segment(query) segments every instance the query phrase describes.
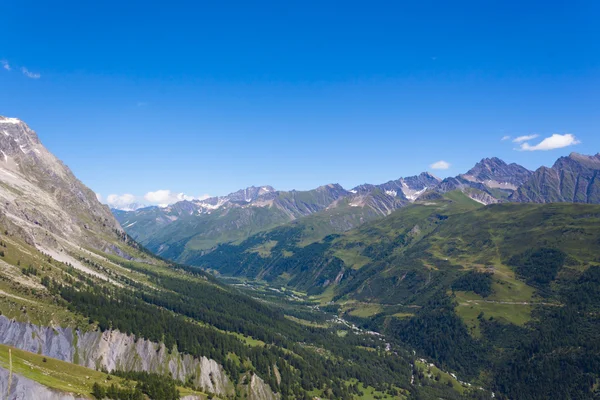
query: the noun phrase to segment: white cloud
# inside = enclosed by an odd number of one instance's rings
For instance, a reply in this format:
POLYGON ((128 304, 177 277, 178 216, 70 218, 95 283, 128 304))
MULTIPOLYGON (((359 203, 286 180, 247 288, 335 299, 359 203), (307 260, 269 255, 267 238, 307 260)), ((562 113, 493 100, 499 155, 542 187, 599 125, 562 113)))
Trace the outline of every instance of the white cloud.
POLYGON ((10 71, 11 69, 11 67, 9 63, 7 62, 9 61, 4 60, 0 60, 0 64, 2 64, 2 66, 5 70, 10 71))
POLYGON ((536 134, 534 134, 530 135, 520 136, 512 140, 514 141, 512 142, 519 143, 525 142, 536 138, 540 135, 536 134))
POLYGON ((511 139, 511 136, 505 135, 507 136, 503 136, 501 139, 501 141, 505 141, 511 139))
POLYGON ((451 164, 443 160, 440 160, 430 165, 431 170, 432 169, 439 170, 445 170, 449 169, 451 164))
POLYGON ((553 134, 553 135, 544 139, 536 145, 531 146, 527 143, 521 143, 519 150, 524 151, 545 151, 562 148, 581 143, 573 134, 553 134))
POLYGON ((106 202, 111 208, 122 209, 128 209, 136 201, 136 197, 131 194, 125 194, 119 195, 115 194, 111 194, 106 197, 106 202))
POLYGON ((98 201, 101 202, 102 202, 102 195, 98 193, 95 193, 96 196, 98 201))
POLYGON ((36 79, 38 79, 42 76, 38 73, 34 73, 28 70, 27 68, 23 67, 22 66, 21 70, 24 75, 29 78, 36 79))
POLYGON ((159 205, 164 206, 185 200, 191 201, 196 199, 195 197, 187 195, 183 193, 175 193, 168 190, 158 190, 153 192, 149 192, 144 195, 144 199, 150 203, 159 205))

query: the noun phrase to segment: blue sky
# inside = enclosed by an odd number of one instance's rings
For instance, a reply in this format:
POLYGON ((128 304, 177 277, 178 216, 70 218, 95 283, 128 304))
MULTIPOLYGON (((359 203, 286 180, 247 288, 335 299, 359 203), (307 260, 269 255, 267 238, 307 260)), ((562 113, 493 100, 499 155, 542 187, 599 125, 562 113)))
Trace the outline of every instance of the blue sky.
POLYGON ((348 188, 364 182, 377 183, 427 170, 443 177, 466 171, 481 158, 495 156, 534 169, 572 151, 594 154, 600 151, 600 1, 559 2, 519 1, 259 2, 57 2, 8 0, 2 3, 0 49, 0 115, 21 118, 37 131, 44 144, 68 165, 81 180, 105 198, 111 194, 132 194, 141 202, 146 193, 164 190, 194 196, 224 194, 247 186, 269 184, 279 189, 307 189, 335 181, 348 188), (532 135, 524 152, 512 139, 532 135), (431 169, 431 165, 444 159, 449 169, 431 169))

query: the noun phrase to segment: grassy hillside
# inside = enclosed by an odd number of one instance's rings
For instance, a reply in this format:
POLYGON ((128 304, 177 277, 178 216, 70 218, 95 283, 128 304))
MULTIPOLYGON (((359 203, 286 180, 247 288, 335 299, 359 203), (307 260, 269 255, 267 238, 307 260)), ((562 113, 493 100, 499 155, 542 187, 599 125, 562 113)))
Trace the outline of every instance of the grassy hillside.
POLYGON ((540 399, 539 393, 561 393, 562 398, 574 397, 587 398, 597 392, 599 375, 594 369, 600 361, 597 332, 600 322, 596 311, 599 306, 597 273, 600 269, 600 206, 568 203, 544 204, 497 204, 484 207, 458 192, 451 192, 442 197, 434 196, 404 208, 381 220, 366 224, 343 235, 329 236, 318 242, 302 247, 302 231, 281 228, 250 238, 239 246, 224 247, 202 258, 208 267, 219 268, 223 273, 254 278, 313 294, 312 300, 366 328, 384 332, 399 344, 416 348, 418 353, 437 360, 442 367, 456 371, 462 376, 496 389, 500 397, 540 399), (569 384, 560 384, 558 365, 565 365, 569 384), (560 338, 552 330, 563 332, 560 338))
MULTIPOLYGON (((246 389, 241 386, 254 372, 284 398, 301 398, 309 393, 328 398, 358 398, 363 387, 388 398, 404 398, 417 390, 410 384, 412 358, 409 353, 400 348, 387 352, 383 342, 363 333, 356 332, 340 337, 335 326, 312 321, 325 321, 322 312, 310 309, 303 303, 282 306, 278 300, 258 301, 218 282, 209 275, 196 269, 172 264, 148 255, 124 242, 119 244, 134 259, 127 259, 95 250, 71 247, 67 254, 46 255, 21 240, 8 230, 0 239, 1 286, 0 299, 0 312, 5 316, 38 325, 72 327, 85 331, 114 329, 165 344, 169 348, 177 347, 178 352, 198 357, 205 356, 221 364, 241 395, 246 389), (357 385, 348 385, 349 378, 354 379, 357 385), (67 256, 69 260, 64 262, 55 259, 67 256)), ((27 376, 43 384, 62 389, 77 380, 77 376, 60 375, 72 369, 62 367, 60 362, 46 361, 44 367, 52 372, 27 376)), ((73 390, 86 394, 95 378, 89 382, 80 384, 73 390)), ((425 379, 422 384, 435 386, 435 382, 425 379)), ((81 370, 73 365, 74 373, 81 370)))
POLYGON ((497 204, 462 212, 442 211, 435 215, 431 214, 418 225, 421 233, 406 237, 403 232, 414 222, 402 212, 371 227, 364 227, 339 240, 349 260, 359 259, 358 269, 336 288, 332 297, 350 317, 367 315, 371 318, 353 318, 357 322, 384 331, 401 342, 415 347, 423 354, 438 360, 444 366, 487 383, 509 398, 545 398, 554 396, 588 398, 594 395, 599 377, 594 369, 600 360, 597 332, 600 321, 595 311, 600 304, 597 297, 600 260, 597 250, 600 243, 600 207, 574 204, 521 205, 513 204, 497 204), (399 231, 393 228, 404 222, 410 224, 399 231), (592 294, 578 293, 584 285, 592 294), (376 304, 380 307, 375 313, 367 313, 376 304), (393 243, 393 248, 387 251, 385 243, 393 243), (557 373, 560 364, 567 370, 557 373))
POLYGON ((225 275, 242 276, 254 279, 263 279, 272 283, 283 284, 316 294, 351 274, 347 269, 355 270, 377 258, 388 257, 384 253, 398 247, 400 240, 410 240, 421 237, 439 222, 439 218, 435 216, 441 212, 458 213, 482 206, 460 193, 453 192, 440 199, 431 200, 409 205, 376 222, 368 223, 357 229, 342 235, 330 234, 322 225, 332 226, 329 221, 337 217, 339 221, 351 214, 346 214, 343 208, 328 210, 327 214, 319 213, 290 224, 253 236, 238 245, 221 245, 215 251, 193 260, 196 265, 215 270, 225 275), (258 251, 268 245, 269 252, 258 251))

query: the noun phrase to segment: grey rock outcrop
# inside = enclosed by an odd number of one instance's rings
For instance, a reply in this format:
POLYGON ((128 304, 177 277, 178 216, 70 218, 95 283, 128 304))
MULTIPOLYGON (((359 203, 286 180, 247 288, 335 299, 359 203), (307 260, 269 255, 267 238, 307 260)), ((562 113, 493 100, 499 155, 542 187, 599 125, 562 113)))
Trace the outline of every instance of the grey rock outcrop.
POLYGON ((225 395, 230 393, 233 387, 223 369, 216 361, 204 357, 196 358, 186 354, 179 354, 175 348, 170 353, 163 343, 159 344, 143 339, 137 339, 132 335, 127 335, 118 331, 96 331, 84 332, 66 328, 41 327, 8 319, 0 315, 0 343, 27 351, 44 355, 97 370, 104 369, 109 370, 144 371, 170 375, 175 379, 186 382, 190 378, 196 386, 216 394, 225 395))
POLYGON ((66 166, 43 146, 35 132, 19 119, 0 117, 0 217, 4 225, 10 230, 14 230, 30 244, 40 247, 58 248, 57 238, 64 239, 79 246, 92 247, 105 252, 109 244, 106 239, 118 241, 123 231, 107 206, 101 204, 98 200, 96 194, 80 182, 66 166))
POLYGON ((593 156, 589 156, 576 153, 572 153, 567 157, 560 157, 551 168, 542 167, 535 171, 528 180, 511 195, 510 200, 517 202, 533 202, 537 203, 566 202, 585 203, 596 204, 600 203, 600 153, 593 156))
POLYGON ((249 400, 279 400, 280 398, 279 394, 276 394, 271 391, 270 386, 263 381, 260 377, 253 373, 250 377, 246 376, 245 381, 246 398, 249 400))
POLYGON ((519 186, 526 182, 532 174, 531 171, 515 163, 508 164, 502 160, 496 157, 484 158, 466 173, 461 175, 464 179, 475 182, 483 183, 486 187, 508 190, 514 190, 519 186))

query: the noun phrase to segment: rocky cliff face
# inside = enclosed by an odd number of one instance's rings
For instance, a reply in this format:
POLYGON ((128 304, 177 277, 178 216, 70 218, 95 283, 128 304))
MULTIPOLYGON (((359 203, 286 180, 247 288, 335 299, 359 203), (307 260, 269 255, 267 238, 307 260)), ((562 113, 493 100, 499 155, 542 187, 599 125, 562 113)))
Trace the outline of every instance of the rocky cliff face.
POLYGON ((0 117, 0 218, 4 224, 17 230, 29 244, 38 246, 58 247, 57 240, 63 239, 79 246, 90 246, 104 251, 109 250, 110 244, 102 238, 111 238, 117 240, 122 230, 108 208, 99 202, 95 194, 78 180, 67 167, 43 146, 36 133, 23 122, 14 118, 0 117))
POLYGON ((82 397, 76 397, 71 394, 58 392, 50 389, 36 382, 19 375, 13 373, 10 382, 10 388, 8 387, 9 377, 9 371, 0 367, 0 395, 3 399, 18 400, 82 400, 87 399, 82 397))
POLYGON ((355 192, 358 194, 372 193, 377 188, 389 196, 396 197, 412 202, 418 198, 420 194, 424 193, 429 188, 435 187, 440 181, 440 179, 426 172, 419 175, 403 178, 401 178, 378 185, 364 184, 353 188, 351 192, 355 192))
POLYGON ((216 394, 227 395, 233 390, 233 386, 221 366, 213 360, 203 357, 199 359, 179 353, 175 350, 169 352, 164 345, 155 343, 116 331, 97 331, 87 332, 75 331, 70 328, 60 328, 40 327, 32 324, 19 322, 0 316, 0 343, 12 346, 24 350, 95 369, 135 371, 144 371, 170 375, 175 379, 186 381, 191 378, 195 385, 216 394))
POLYGON ((511 195, 510 200, 518 202, 529 202, 544 203, 555 202, 600 203, 600 153, 593 156, 587 156, 572 152, 568 157, 560 157, 551 168, 542 167, 535 171, 529 179, 511 195))
POLYGON ((250 378, 246 378, 247 383, 245 387, 245 392, 247 400, 277 400, 281 397, 277 394, 274 394, 270 389, 270 388, 261 378, 254 374, 250 378))
POLYGON ((527 181, 532 174, 529 170, 515 163, 508 164, 502 160, 496 157, 484 158, 465 174, 459 175, 464 179, 468 181, 481 183, 487 187, 508 190, 515 190, 521 185, 527 181))
POLYGON ((459 190, 474 200, 483 204, 491 204, 506 200, 513 192, 531 176, 532 172, 515 163, 508 164, 498 158, 484 158, 465 174, 461 174, 455 177, 448 177, 435 186, 433 190, 442 193, 459 190))

